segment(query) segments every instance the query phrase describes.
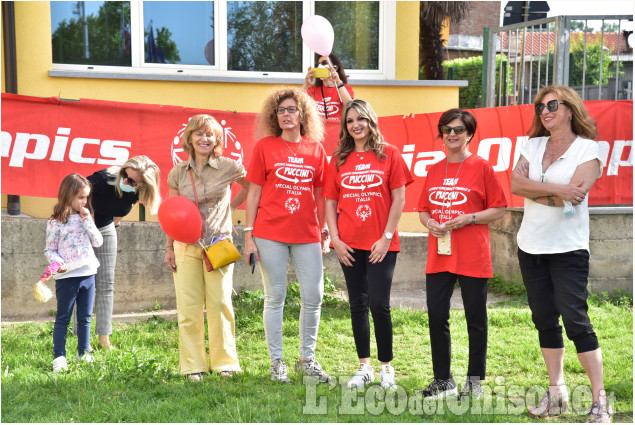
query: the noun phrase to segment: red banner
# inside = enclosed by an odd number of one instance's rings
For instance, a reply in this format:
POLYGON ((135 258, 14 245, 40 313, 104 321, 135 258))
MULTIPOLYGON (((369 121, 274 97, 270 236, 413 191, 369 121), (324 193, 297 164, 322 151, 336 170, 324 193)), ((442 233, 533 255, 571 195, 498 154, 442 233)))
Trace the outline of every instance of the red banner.
MULTIPOLYGON (((181 148, 180 138, 189 117, 201 113, 209 113, 219 121, 225 132, 225 155, 248 165, 252 149, 256 141, 254 135, 256 114, 219 111, 170 106, 90 100, 68 101, 57 98, 38 98, 2 93, 1 190, 5 194, 56 198, 59 184, 64 176, 73 172, 87 175, 112 165, 121 165, 130 157, 141 154, 148 155, 161 169, 163 195, 167 194, 166 178, 174 163, 187 158, 181 148)), ((607 164, 589 196, 590 204, 632 204, 633 196, 633 101, 586 101, 585 105, 590 114, 598 122, 600 153, 607 164)), ((533 105, 472 109, 478 123, 478 128, 469 149, 490 161, 506 191, 510 206, 522 206, 522 198, 510 194, 510 176, 519 155, 519 144, 526 142, 533 115, 533 105)), ((398 147, 415 178, 415 182, 408 187, 405 211, 414 211, 427 171, 432 164, 444 158, 441 139, 436 139, 436 125, 441 113, 380 117, 380 128, 388 142, 398 147)), ((334 152, 339 134, 339 122, 328 120, 325 145, 327 153, 334 152)))

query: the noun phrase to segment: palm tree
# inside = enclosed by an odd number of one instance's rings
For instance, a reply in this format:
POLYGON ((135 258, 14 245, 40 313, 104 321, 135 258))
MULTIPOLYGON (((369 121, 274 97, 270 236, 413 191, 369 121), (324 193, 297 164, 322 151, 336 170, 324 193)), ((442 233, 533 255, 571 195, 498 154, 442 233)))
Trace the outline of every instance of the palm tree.
POLYGON ((419 47, 419 63, 422 74, 422 79, 431 80, 439 80, 444 79, 444 73, 442 65, 444 58, 444 48, 441 36, 441 32, 443 24, 446 18, 450 18, 451 22, 455 23, 463 19, 471 8, 470 2, 466 1, 422 1, 420 4, 420 24, 419 47))

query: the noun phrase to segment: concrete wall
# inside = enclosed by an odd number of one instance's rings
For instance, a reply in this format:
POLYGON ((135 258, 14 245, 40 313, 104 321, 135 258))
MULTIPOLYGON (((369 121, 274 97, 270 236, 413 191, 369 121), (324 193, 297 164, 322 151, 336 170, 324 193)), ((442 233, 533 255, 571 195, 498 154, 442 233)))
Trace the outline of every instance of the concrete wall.
MULTIPOLYGON (((632 207, 621 207, 607 208, 591 207, 590 212, 590 250, 591 254, 589 280, 591 291, 597 293, 607 291, 611 292, 620 287, 629 293, 633 293, 633 222, 632 207)), ((517 252, 516 235, 521 222, 523 213, 521 208, 507 209, 504 218, 490 225, 493 270, 509 280, 522 281, 520 270, 517 259, 517 252)))
MULTIPOLYGON (((121 313, 153 308, 157 301, 163 308, 175 309, 172 275, 162 263, 165 243, 164 236, 157 223, 125 222, 117 230, 119 239, 115 291, 115 312, 121 313)), ((1 280, 2 320, 15 320, 32 316, 57 309, 54 299, 44 304, 34 301, 32 287, 48 264, 43 254, 46 220, 42 219, 3 216, 1 224, 1 280)), ((594 292, 610 291, 620 287, 632 293, 633 274, 632 207, 618 210, 596 210, 591 216, 591 287, 594 292)), ((490 226, 494 271, 506 278, 521 281, 517 262, 515 236, 522 217, 521 210, 508 210, 504 218, 490 226)), ((394 289, 425 289, 425 261, 427 254, 427 233, 402 233, 401 238, 402 251, 398 258, 393 285, 394 289)), ((247 289, 254 290, 262 287, 259 269, 252 275, 249 268, 241 261, 236 264, 234 274, 234 287, 236 291, 247 289)), ((332 252, 323 258, 326 270, 339 287, 344 287, 344 279, 336 255, 332 252)), ((235 238, 239 249, 242 253, 244 236, 240 227, 239 236, 235 238)), ((295 282, 296 278, 293 268, 289 267, 288 281, 295 282)), ((48 281, 49 287, 54 288, 54 281, 48 281)))

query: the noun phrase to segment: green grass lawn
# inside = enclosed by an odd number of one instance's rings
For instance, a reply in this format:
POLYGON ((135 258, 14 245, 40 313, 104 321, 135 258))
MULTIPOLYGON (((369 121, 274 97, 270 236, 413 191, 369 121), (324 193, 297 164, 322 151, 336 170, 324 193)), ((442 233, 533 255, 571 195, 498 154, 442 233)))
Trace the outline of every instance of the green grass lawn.
MULTIPOLYGON (((526 415, 526 408, 542 396, 548 383, 529 309, 522 300, 500 303, 489 308, 488 378, 484 383, 486 397, 472 404, 455 400, 425 402, 414 392, 427 386, 432 377, 426 312, 403 309, 393 309, 395 367, 399 389, 395 394, 384 394, 377 382, 363 391, 345 390, 347 378, 354 374, 357 363, 347 304, 327 295, 322 313, 316 357, 334 379, 331 384, 316 384, 290 373, 291 384, 278 384, 270 380, 268 355, 262 323, 262 295, 257 293, 242 293, 235 299, 238 352, 244 372, 231 378, 206 374, 200 382, 190 382, 178 374, 178 324, 157 317, 137 323, 115 323, 112 341, 119 348, 113 352, 96 351, 95 364, 79 364, 71 353, 76 352, 76 338, 69 334, 67 345, 70 371, 57 374, 51 371, 53 322, 2 325, 2 422, 537 422, 526 415)), ((615 422, 633 422, 633 345, 632 306, 604 303, 590 307, 590 315, 603 349, 606 392, 614 395, 615 422)), ((576 357, 574 345, 566 340, 565 374, 570 394, 570 412, 552 421, 583 422, 590 406, 590 395, 586 376, 576 357)), ((452 310, 451 315, 453 370, 458 385, 462 387, 467 366, 467 335, 463 310, 452 310)), ((291 300, 285 309, 284 326, 285 362, 292 368, 298 356, 298 296, 291 291, 291 300)), ((378 376, 379 365, 373 348, 373 365, 378 376)), ((98 345, 93 334, 92 347, 98 345)))

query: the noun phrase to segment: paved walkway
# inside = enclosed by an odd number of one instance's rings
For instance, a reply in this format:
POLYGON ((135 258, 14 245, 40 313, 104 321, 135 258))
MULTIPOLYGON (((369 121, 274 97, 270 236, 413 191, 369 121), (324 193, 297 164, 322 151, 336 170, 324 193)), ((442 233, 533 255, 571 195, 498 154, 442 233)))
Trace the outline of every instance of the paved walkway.
MULTIPOLYGON (((391 308, 397 308, 426 309, 426 291, 419 289, 404 289, 400 290, 392 290, 391 295, 391 308)), ((167 320, 174 321, 178 320, 176 310, 161 310, 157 311, 113 314, 113 322, 132 322, 140 320, 145 320, 154 316, 162 317, 167 320)), ((29 322, 39 322, 54 321, 54 317, 44 314, 18 320, 2 320, 3 325, 7 324, 29 322)), ((456 288, 451 299, 451 309, 462 309, 463 305, 461 296, 460 289, 456 288)), ((488 304, 506 300, 505 296, 496 296, 488 293, 488 304)), ((347 300, 347 293, 344 291, 338 291, 337 296, 347 300)))

